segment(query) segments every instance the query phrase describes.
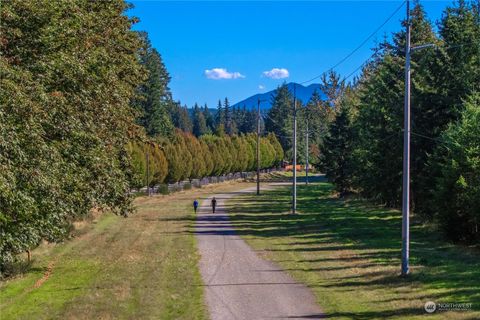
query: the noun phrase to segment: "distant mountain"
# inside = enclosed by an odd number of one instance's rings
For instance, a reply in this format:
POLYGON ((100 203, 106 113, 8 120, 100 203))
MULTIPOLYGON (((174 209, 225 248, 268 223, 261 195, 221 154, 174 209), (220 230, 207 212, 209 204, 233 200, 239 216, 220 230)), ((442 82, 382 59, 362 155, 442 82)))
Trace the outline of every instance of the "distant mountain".
MULTIPOLYGON (((235 107, 241 107, 246 106, 247 109, 256 109, 258 99, 263 100, 260 105, 261 110, 271 109, 272 97, 275 93, 275 89, 271 91, 254 95, 239 102, 232 105, 235 107)), ((320 88, 320 84, 312 84, 306 87, 300 84, 296 84, 296 93, 297 99, 301 100, 303 104, 307 103, 315 90, 319 93, 321 98, 323 99, 327 98, 320 88)), ((293 95, 295 83, 288 83, 287 86, 293 95)))

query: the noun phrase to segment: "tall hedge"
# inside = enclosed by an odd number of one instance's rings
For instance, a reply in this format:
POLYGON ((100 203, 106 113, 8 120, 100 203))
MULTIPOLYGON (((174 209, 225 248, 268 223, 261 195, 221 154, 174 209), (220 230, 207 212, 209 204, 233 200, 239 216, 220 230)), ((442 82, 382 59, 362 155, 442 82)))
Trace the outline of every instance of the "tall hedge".
MULTIPOLYGON (((252 171, 256 169, 256 134, 241 135, 232 137, 225 135, 221 137, 214 135, 204 135, 200 139, 189 133, 177 130, 173 139, 159 138, 156 142, 138 143, 129 143, 127 147, 133 172, 132 187, 140 187, 146 185, 146 154, 149 153, 150 175, 148 182, 151 186, 166 181, 172 183, 188 179, 195 179, 210 176, 215 176, 244 171, 252 171)), ((283 158, 283 150, 275 135, 271 134, 266 137, 260 137, 260 165, 262 169, 277 166, 283 158)))

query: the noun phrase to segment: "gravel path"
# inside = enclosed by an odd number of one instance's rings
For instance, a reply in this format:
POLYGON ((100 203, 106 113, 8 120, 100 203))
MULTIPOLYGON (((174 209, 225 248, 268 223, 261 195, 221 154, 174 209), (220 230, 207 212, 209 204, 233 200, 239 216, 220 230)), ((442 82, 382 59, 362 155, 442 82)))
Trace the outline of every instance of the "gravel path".
MULTIPOLYGON (((316 303, 313 295, 307 287, 296 282, 276 265, 259 257, 252 248, 245 243, 235 232, 224 209, 224 201, 239 193, 235 193, 215 195, 217 201, 217 210, 215 214, 211 213, 210 202, 211 198, 205 200, 200 208, 197 218, 196 231, 199 249, 201 256, 200 269, 205 287, 206 301, 212 320, 259 319, 321 319, 326 317, 316 303)), ((238 192, 252 192, 255 188, 249 188, 238 192)))

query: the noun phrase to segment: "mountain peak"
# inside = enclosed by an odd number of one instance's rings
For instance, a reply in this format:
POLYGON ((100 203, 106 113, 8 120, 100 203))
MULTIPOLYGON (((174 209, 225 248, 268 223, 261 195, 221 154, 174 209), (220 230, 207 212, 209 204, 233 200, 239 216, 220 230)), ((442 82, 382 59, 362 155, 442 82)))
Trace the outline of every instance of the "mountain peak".
MULTIPOLYGON (((273 97, 275 94, 276 89, 263 93, 258 93, 238 102, 233 105, 233 107, 242 107, 242 109, 244 105, 247 109, 253 109, 257 107, 258 99, 263 100, 260 106, 262 110, 271 108, 273 97)), ((303 104, 307 103, 315 90, 319 93, 323 100, 325 96, 321 89, 320 84, 311 84, 306 87, 297 83, 291 82, 287 84, 288 89, 293 93, 295 87, 297 99, 301 101, 303 104)))

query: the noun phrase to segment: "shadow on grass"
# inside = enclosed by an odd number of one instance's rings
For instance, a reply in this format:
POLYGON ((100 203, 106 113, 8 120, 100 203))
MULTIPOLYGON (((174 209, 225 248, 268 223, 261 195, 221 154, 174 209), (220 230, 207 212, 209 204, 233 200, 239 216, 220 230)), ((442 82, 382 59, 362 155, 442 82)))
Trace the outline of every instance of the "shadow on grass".
MULTIPOLYGON (((413 316, 420 316, 425 314, 421 309, 417 308, 403 308, 396 310, 390 310, 362 312, 335 312, 327 314, 309 314, 295 315, 291 315, 286 319, 326 319, 343 318, 363 320, 372 319, 383 319, 402 316, 404 317, 413 316)), ((281 317, 284 319, 286 317, 281 317)))
MULTIPOLYGON (((265 251, 294 252, 319 252, 319 257, 311 260, 305 259, 293 261, 304 265, 292 271, 314 272, 340 270, 353 268, 365 269, 386 266, 400 266, 401 234, 401 215, 399 211, 373 206, 361 199, 341 200, 332 195, 332 186, 321 178, 316 178, 316 182, 307 186, 298 184, 297 208, 300 214, 294 215, 288 214, 291 202, 291 191, 288 186, 280 187, 273 191, 265 191, 259 196, 237 192, 235 201, 228 201, 225 208, 230 214, 228 222, 223 215, 199 217, 203 234, 232 235, 231 226, 233 226, 236 234, 250 238, 277 238, 281 244, 275 243, 265 251), (345 251, 345 255, 332 257, 322 256, 321 252, 345 251), (320 262, 339 262, 339 266, 328 266, 308 265, 320 262)), ((437 232, 413 218, 411 225, 411 264, 415 270, 410 276, 403 278, 393 271, 364 274, 358 277, 345 277, 338 279, 329 279, 328 283, 319 284, 320 287, 341 289, 345 288, 365 290, 389 287, 393 290, 401 290, 411 286, 419 286, 435 293, 425 295, 425 299, 457 303, 471 303, 476 310, 480 307, 480 253, 476 250, 446 243, 437 232)), ((369 312, 361 313, 328 314, 327 318, 342 317, 361 319, 415 315, 422 314, 424 310, 407 308, 376 313, 369 312)))
MULTIPOLYGON (((196 218, 186 216, 181 218, 160 220, 188 222, 191 227, 197 220, 203 229, 196 231, 190 228, 189 233, 229 236, 235 234, 254 239, 275 238, 279 243, 272 241, 265 251, 303 253, 319 253, 314 259, 289 258, 292 260, 276 260, 275 262, 292 261, 301 266, 285 270, 307 272, 347 271, 352 268, 363 270, 359 276, 348 276, 329 279, 324 283, 310 285, 311 287, 334 288, 338 290, 372 290, 386 288, 399 292, 412 287, 426 288, 426 295, 418 294, 414 299, 421 299, 457 303, 471 303, 476 311, 480 306, 480 256, 479 251, 446 243, 437 232, 413 218, 411 225, 411 264, 415 271, 409 276, 403 279, 390 266, 400 266, 401 234, 401 215, 399 211, 373 206, 360 199, 341 200, 332 195, 332 185, 317 177, 315 182, 308 185, 298 184, 297 208, 300 213, 296 215, 284 214, 290 211, 291 199, 291 190, 289 186, 279 187, 272 191, 264 191, 259 197, 251 193, 237 192, 229 194, 237 197, 223 206, 230 214, 228 219, 223 215, 209 215, 196 218), (322 253, 341 252, 346 254, 330 256, 322 253), (368 271, 379 267, 385 270, 374 273, 368 271), (338 265, 322 265, 321 262, 338 263, 338 265)), ((425 314, 421 308, 400 308, 396 310, 385 310, 377 312, 366 312, 336 313, 328 314, 323 318, 348 318, 361 319, 415 316, 425 314)), ((397 295, 397 297, 384 299, 386 303, 404 300, 406 295, 397 295)), ((303 315, 296 318, 315 318, 316 315, 303 315)), ((220 196, 219 199, 230 198, 220 196)))

